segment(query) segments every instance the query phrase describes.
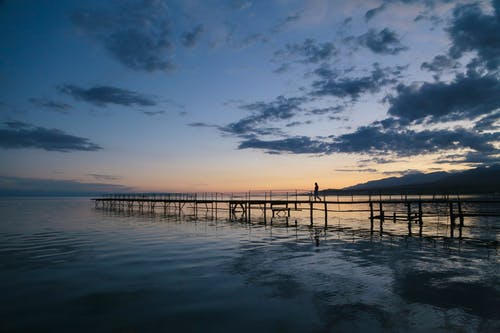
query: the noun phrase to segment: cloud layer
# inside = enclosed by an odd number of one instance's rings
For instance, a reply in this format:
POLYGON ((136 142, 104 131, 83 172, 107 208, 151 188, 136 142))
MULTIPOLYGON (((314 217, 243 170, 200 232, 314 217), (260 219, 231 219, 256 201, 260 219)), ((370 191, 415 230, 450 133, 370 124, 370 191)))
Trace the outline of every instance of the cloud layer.
POLYGON ((20 149, 27 148, 42 149, 48 151, 68 152, 73 151, 96 151, 103 148, 98 145, 88 140, 90 139, 70 135, 58 129, 50 129, 41 127, 37 127, 21 122, 4 122, 5 128, 0 128, 0 147, 7 149, 20 149))
POLYGON ((125 66, 131 69, 151 72, 158 70, 168 70, 174 68, 171 58, 172 44, 170 30, 169 10, 166 4, 162 1, 138 0, 125 0, 107 5, 94 9, 82 9, 74 11, 71 16, 72 21, 78 29, 96 41, 103 45, 110 54, 125 66))
POLYGON ((125 106, 139 106, 148 107, 157 105, 157 102, 153 98, 139 93, 115 87, 107 86, 98 86, 85 89, 75 85, 67 84, 59 87, 59 91, 76 99, 90 103, 99 106, 106 106, 110 104, 125 106))

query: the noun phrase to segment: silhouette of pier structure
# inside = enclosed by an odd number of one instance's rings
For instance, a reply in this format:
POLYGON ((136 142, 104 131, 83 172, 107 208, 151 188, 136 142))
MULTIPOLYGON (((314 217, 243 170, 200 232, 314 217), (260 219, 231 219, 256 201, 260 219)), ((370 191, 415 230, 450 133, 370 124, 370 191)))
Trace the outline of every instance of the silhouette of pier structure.
POLYGON ((450 237, 454 237, 458 228, 458 237, 462 237, 462 230, 465 224, 465 218, 476 217, 500 217, 500 198, 465 197, 445 195, 432 196, 410 195, 367 195, 359 196, 349 195, 323 196, 321 201, 315 201, 312 193, 295 191, 283 193, 276 192, 254 193, 249 192, 236 194, 218 193, 146 193, 110 194, 93 199, 96 208, 148 212, 156 212, 161 211, 165 214, 184 215, 191 215, 196 218, 203 213, 216 219, 226 217, 230 221, 250 221, 257 218, 265 223, 272 223, 276 219, 284 219, 287 223, 295 214, 307 215, 311 226, 318 223, 318 215, 326 228, 330 219, 336 215, 348 213, 366 214, 366 219, 370 224, 370 231, 377 229, 382 233, 386 222, 400 222, 407 223, 409 236, 416 232, 422 236, 422 228, 426 220, 433 217, 446 216, 449 224, 450 237))

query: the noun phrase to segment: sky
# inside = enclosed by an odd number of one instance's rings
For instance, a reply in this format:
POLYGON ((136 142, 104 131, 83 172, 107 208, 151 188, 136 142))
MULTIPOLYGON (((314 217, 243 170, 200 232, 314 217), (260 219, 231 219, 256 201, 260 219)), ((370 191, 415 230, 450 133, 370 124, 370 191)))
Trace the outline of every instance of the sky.
POLYGON ((64 190, 212 192, 311 189, 315 181, 323 188, 340 188, 376 179, 418 172, 452 171, 492 165, 500 161, 500 1, 404 0, 144 0, 98 1, 0 0, 0 190, 27 190, 54 189, 64 190))

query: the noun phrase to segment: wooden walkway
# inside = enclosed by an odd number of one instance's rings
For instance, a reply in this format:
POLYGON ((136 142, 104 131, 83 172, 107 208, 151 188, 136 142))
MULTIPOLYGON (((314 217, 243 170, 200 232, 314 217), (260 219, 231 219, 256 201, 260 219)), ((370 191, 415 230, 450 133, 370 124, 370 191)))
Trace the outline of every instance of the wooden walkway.
POLYGON ((391 196, 364 196, 357 198, 353 196, 326 196, 319 200, 314 200, 310 194, 300 194, 296 193, 276 195, 266 193, 252 196, 249 192, 239 196, 218 193, 188 194, 114 194, 92 199, 95 203, 96 208, 145 211, 154 212, 161 209, 165 214, 172 211, 180 216, 189 210, 196 218, 199 212, 209 212, 217 219, 223 211, 230 221, 236 220, 251 221, 253 214, 258 214, 265 223, 279 217, 284 217, 287 221, 295 212, 308 211, 310 226, 314 224, 315 219, 314 212, 321 211, 325 228, 328 224, 329 214, 334 215, 338 213, 366 213, 370 224, 370 231, 374 230, 376 221, 381 232, 385 222, 403 221, 408 223, 408 234, 412 235, 412 225, 417 223, 421 234, 422 226, 426 218, 446 214, 450 224, 450 235, 452 238, 457 227, 461 238, 465 217, 500 216, 500 198, 461 198, 457 196, 399 196, 395 198, 391 196), (472 210, 465 208, 475 206, 472 210))

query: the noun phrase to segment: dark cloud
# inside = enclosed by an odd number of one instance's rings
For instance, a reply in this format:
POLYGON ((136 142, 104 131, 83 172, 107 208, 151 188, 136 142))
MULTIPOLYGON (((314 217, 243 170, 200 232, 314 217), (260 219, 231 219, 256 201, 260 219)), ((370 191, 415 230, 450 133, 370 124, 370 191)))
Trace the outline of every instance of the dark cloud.
POLYGON ((303 137, 294 137, 283 139, 265 141, 253 138, 241 142, 238 148, 241 149, 260 149, 272 154, 288 153, 299 154, 323 154, 329 150, 328 144, 315 140, 310 139, 312 138, 301 136, 303 137))
POLYGON ((275 57, 281 58, 284 57, 288 58, 291 57, 298 57, 301 59, 299 61, 303 63, 314 63, 312 64, 328 61, 337 55, 338 51, 333 43, 329 42, 325 43, 319 43, 310 38, 305 40, 301 43, 292 43, 286 44, 284 49, 275 52, 275 57))
POLYGON ((386 171, 382 173, 385 175, 398 175, 403 176, 412 175, 421 174, 423 173, 419 170, 413 169, 405 169, 407 170, 395 171, 386 171))
POLYGON ((273 71, 273 72, 277 74, 281 74, 286 72, 290 70, 291 66, 289 64, 285 63, 283 63, 277 68, 273 71))
POLYGON ((341 113, 345 110, 345 106, 341 105, 340 105, 335 106, 322 108, 317 108, 311 109, 306 112, 306 114, 311 115, 323 115, 328 114, 333 115, 341 113))
POLYGON ((86 10, 82 9, 72 12, 71 17, 74 24, 84 33, 100 43, 120 62, 126 67, 136 70, 150 71, 171 69, 174 67, 170 59, 172 46, 169 28, 170 24, 168 7, 163 1, 141 0, 114 1, 109 6, 103 5, 98 8, 86 10))
POLYGON ((368 21, 372 19, 375 16, 384 10, 385 10, 386 6, 385 3, 377 7, 373 8, 367 11, 364 16, 366 21, 368 21))
POLYGON ((387 28, 383 28, 385 29, 378 31, 371 29, 366 33, 360 36, 356 39, 358 44, 365 47, 369 49, 373 52, 379 54, 392 55, 396 55, 401 52, 407 50, 408 48, 402 45, 397 33, 387 28))
POLYGON ((166 113, 166 112, 162 110, 160 111, 142 111, 142 113, 148 116, 152 116, 161 115, 166 113))
POLYGON ((206 127, 219 128, 219 126, 202 122, 193 122, 195 123, 191 123, 187 124, 188 126, 193 127, 206 127))
POLYGON ((450 55, 455 58, 461 57, 465 52, 476 51, 478 58, 489 70, 498 69, 500 65, 500 1, 493 0, 492 4, 494 8, 494 15, 488 15, 483 13, 478 3, 457 6, 454 10, 452 23, 447 29, 453 45, 450 49, 450 55))
POLYGON ((366 172, 370 173, 374 173, 378 172, 377 169, 371 168, 355 168, 353 169, 335 169, 336 172, 358 172, 362 173, 366 172))
POLYGON ((431 62, 426 62, 422 63, 421 68, 421 69, 430 71, 432 72, 441 73, 447 70, 454 69, 456 69, 460 67, 460 65, 456 60, 445 55, 436 55, 431 62))
POLYGON ((203 25, 197 25, 192 31, 184 33, 182 37, 182 44, 186 47, 194 47, 198 42, 201 36, 204 31, 204 29, 203 25))
POLYGON ((492 165, 500 163, 500 150, 495 151, 497 152, 483 152, 479 151, 469 152, 465 155, 464 159, 463 163, 464 162, 471 165, 492 165))
POLYGON ((371 9, 366 12, 364 17, 366 21, 373 19, 374 17, 382 12, 387 9, 390 5, 394 4, 398 4, 398 3, 406 5, 422 5, 426 8, 423 14, 420 15, 414 20, 417 21, 424 19, 429 19, 433 20, 433 17, 438 18, 437 16, 430 17, 428 13, 433 11, 438 3, 449 3, 455 0, 383 0, 381 5, 377 7, 371 9))
POLYGON ((5 124, 8 129, 19 129, 28 128, 32 126, 28 124, 20 121, 7 121, 3 123, 5 124))
POLYGON ((436 161, 436 163, 443 164, 467 165, 474 166, 481 165, 485 166, 490 165, 494 165, 500 163, 500 149, 495 152, 488 151, 484 152, 479 151, 469 152, 465 154, 452 154, 446 155, 436 161))
POLYGON ((17 122, 5 122, 6 128, 0 128, 0 147, 7 149, 17 149, 28 148, 43 149, 49 151, 69 152, 70 151, 96 151, 103 148, 98 145, 91 142, 87 139, 67 134, 61 130, 55 129, 49 129, 41 127, 35 127, 25 123, 17 122))
POLYGON ((99 181, 113 181, 120 180, 122 177, 112 175, 100 174, 91 173, 86 175, 89 176, 99 181))
POLYGON ((357 77, 345 76, 341 76, 336 72, 325 66, 319 68, 314 72, 319 78, 319 80, 314 81, 312 85, 313 89, 312 94, 318 96, 333 96, 341 98, 348 98, 355 100, 365 93, 374 93, 378 92, 385 86, 397 83, 406 67, 398 66, 393 68, 389 67, 382 68, 376 62, 371 72, 369 75, 357 77))
POLYGON ((474 129, 480 132, 487 131, 499 131, 500 129, 500 110, 497 110, 489 114, 477 121, 475 123, 474 129))
POLYGON ((371 164, 387 164, 395 162, 396 160, 388 158, 375 156, 368 159, 363 159, 358 162, 358 166, 365 166, 371 164))
POLYGON ((320 154, 345 153, 360 154, 366 154, 383 158, 377 162, 387 163, 391 162, 381 155, 391 156, 391 158, 412 157, 446 151, 458 151, 462 150, 476 152, 485 156, 494 156, 499 154, 500 150, 496 149, 493 143, 500 139, 500 133, 480 133, 476 131, 463 128, 415 131, 415 130, 395 128, 385 129, 378 122, 370 125, 361 127, 351 133, 331 137, 327 140, 312 139, 308 137, 292 137, 276 140, 262 140, 255 137, 243 140, 239 145, 239 149, 251 148, 264 150, 269 153, 320 154))
POLYGON ((425 12, 420 14, 415 17, 414 22, 418 22, 426 20, 430 22, 432 25, 431 31, 432 30, 433 30, 439 25, 442 23, 443 23, 443 19, 440 16, 431 14, 431 12, 425 12))
POLYGON ((387 130, 375 125, 358 128, 355 132, 339 136, 334 138, 332 146, 334 151, 348 153, 365 153, 374 154, 389 153, 401 157, 411 157, 416 155, 434 153, 438 151, 464 149, 471 149, 475 151, 492 152, 496 150, 491 142, 498 141, 500 137, 498 133, 494 134, 486 134, 462 128, 453 129, 431 130, 416 131, 405 129, 391 129, 387 130))
POLYGON ((73 180, 41 179, 30 178, 10 177, 0 176, 0 194, 5 195, 78 195, 98 193, 129 192, 133 190, 129 187, 115 184, 93 183, 85 183, 73 180))
POLYGON ((302 110, 301 105, 308 100, 304 97, 295 97, 287 98, 283 96, 278 96, 273 102, 258 102, 242 105, 239 108, 251 112, 251 115, 233 123, 227 125, 220 128, 222 132, 239 136, 260 135, 281 135, 281 131, 279 129, 272 127, 265 127, 265 124, 271 121, 289 120, 302 110))
POLYGON ((36 106, 45 108, 61 113, 68 113, 68 111, 73 107, 70 105, 65 103, 59 102, 42 98, 30 98, 29 100, 32 104, 36 106))
POLYGON ((157 105, 156 101, 150 97, 139 93, 115 87, 105 86, 97 86, 86 89, 73 85, 67 85, 59 86, 60 91, 76 99, 80 100, 99 106, 106 106, 109 104, 113 104, 125 106, 139 106, 148 107, 157 105))
POLYGON ((442 121, 464 119, 471 119, 490 112, 500 107, 500 82, 498 78, 492 75, 482 76, 466 76, 460 75, 453 81, 449 83, 440 82, 426 83, 418 87, 414 86, 399 85, 397 88, 397 96, 387 98, 391 105, 388 111, 389 115, 399 117, 401 121, 405 122, 442 121))

